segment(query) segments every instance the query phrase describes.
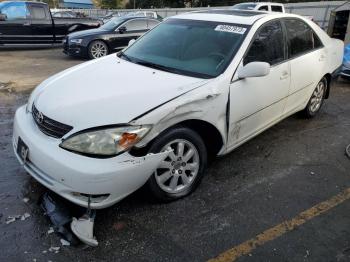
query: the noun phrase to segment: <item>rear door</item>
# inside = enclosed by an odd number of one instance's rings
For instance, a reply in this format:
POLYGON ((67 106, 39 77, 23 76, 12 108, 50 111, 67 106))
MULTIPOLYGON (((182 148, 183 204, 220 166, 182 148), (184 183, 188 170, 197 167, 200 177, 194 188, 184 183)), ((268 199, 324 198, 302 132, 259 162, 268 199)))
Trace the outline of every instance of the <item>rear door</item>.
POLYGON ((1 6, 0 12, 6 16, 6 21, 0 21, 0 44, 30 44, 32 36, 31 33, 31 21, 29 12, 27 6, 25 2, 3 2, 1 6))
POLYGON ((33 38, 33 43, 48 44, 53 43, 54 41, 53 25, 52 22, 51 15, 47 6, 42 4, 31 2, 28 5, 30 13, 31 19, 31 27, 33 38))
POLYGON ((296 18, 290 18, 286 19, 283 19, 285 26, 289 42, 289 54, 288 54, 291 65, 291 84, 290 91, 286 107, 286 112, 294 111, 306 104, 318 82, 321 80, 323 71, 326 66, 327 58, 327 54, 322 43, 316 34, 308 24, 300 19, 296 18))

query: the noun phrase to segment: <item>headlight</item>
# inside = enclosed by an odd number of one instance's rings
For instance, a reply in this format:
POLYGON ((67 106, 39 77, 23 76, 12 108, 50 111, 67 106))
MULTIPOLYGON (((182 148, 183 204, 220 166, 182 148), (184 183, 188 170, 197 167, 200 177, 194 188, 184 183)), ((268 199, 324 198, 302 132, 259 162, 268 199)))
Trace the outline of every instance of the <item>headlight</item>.
POLYGON ((146 125, 148 126, 134 126, 118 127, 87 131, 82 133, 78 133, 73 135, 62 142, 59 146, 70 151, 76 152, 89 155, 98 155, 107 157, 110 156, 114 156, 129 149, 142 139, 148 132, 152 126, 146 125))
POLYGON ((70 41, 71 43, 80 44, 82 43, 83 39, 70 39, 70 41))

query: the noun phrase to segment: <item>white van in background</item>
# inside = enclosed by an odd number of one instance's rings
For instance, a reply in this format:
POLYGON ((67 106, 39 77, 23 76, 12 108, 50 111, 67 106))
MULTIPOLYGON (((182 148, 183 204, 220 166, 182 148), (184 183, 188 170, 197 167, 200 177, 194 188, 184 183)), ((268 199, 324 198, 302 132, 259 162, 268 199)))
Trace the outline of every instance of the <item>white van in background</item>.
POLYGON ((232 9, 237 10, 250 10, 261 11, 274 12, 278 12, 285 13, 285 9, 283 4, 279 3, 265 2, 246 2, 248 3, 243 3, 237 4, 232 7, 232 9))

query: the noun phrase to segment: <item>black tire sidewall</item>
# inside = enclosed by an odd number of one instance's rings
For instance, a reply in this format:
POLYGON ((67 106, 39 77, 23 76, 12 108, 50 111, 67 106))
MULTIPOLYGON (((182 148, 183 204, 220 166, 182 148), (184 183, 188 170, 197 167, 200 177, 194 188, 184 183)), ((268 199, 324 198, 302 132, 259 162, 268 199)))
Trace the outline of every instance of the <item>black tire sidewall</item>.
POLYGON ((106 43, 100 40, 96 40, 92 41, 90 44, 89 42, 88 49, 88 57, 91 59, 97 59, 93 57, 91 53, 91 47, 94 45, 92 44, 99 43, 100 43, 106 46, 107 52, 106 57, 109 53, 109 49, 106 43))
POLYGON ((184 127, 178 127, 166 131, 159 135, 156 139, 152 144, 149 150, 150 153, 159 153, 163 148, 168 143, 177 139, 183 139, 188 141, 192 143, 196 148, 199 154, 200 161, 198 174, 195 179, 189 187, 185 190, 174 194, 163 191, 158 185, 156 181, 155 174, 153 173, 146 184, 156 199, 165 202, 173 201, 186 196, 193 192, 197 188, 201 181, 204 175, 205 170, 207 165, 207 151, 204 143, 201 137, 194 131, 188 128, 184 127))

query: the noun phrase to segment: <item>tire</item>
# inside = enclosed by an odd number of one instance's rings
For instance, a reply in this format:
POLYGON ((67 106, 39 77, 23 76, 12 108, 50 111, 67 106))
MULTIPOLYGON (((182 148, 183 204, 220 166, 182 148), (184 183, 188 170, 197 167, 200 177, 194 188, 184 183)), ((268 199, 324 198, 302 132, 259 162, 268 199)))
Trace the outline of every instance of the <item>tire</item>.
POLYGON ((198 186, 202 180, 207 163, 207 151, 204 143, 202 139, 197 133, 190 129, 185 127, 178 127, 164 132, 158 137, 150 147, 149 152, 154 153, 158 153, 166 150, 169 146, 175 150, 160 164, 160 165, 147 182, 146 185, 154 197, 161 202, 167 202, 176 200, 186 196, 193 192, 198 186))
POLYGON ((107 44, 104 42, 100 40, 95 40, 90 43, 88 47, 88 55, 90 59, 96 59, 105 56, 109 54, 109 50, 107 44))
POLYGON ((311 97, 306 107, 302 112, 302 115, 307 118, 311 118, 315 117, 320 110, 323 104, 325 97, 327 91, 328 85, 327 79, 324 77, 317 85, 311 96, 311 97))

